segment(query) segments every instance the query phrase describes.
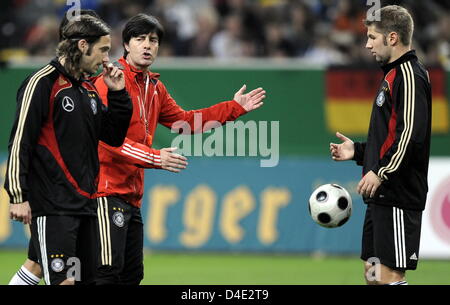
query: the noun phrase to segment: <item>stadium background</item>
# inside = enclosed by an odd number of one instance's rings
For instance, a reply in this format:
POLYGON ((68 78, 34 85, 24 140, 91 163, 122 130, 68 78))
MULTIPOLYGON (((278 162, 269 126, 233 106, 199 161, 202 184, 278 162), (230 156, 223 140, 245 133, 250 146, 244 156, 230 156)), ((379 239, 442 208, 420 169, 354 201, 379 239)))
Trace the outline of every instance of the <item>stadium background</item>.
MULTIPOLYGON (((123 14, 131 14, 138 8, 161 17, 169 34, 158 59, 152 70, 161 73, 161 78, 176 101, 186 109, 202 108, 223 100, 228 100, 244 82, 250 88, 261 86, 269 92, 264 107, 241 118, 243 122, 267 122, 269 135, 272 127, 271 122, 279 122, 279 164, 275 167, 260 167, 260 161, 266 159, 259 146, 258 157, 224 157, 190 156, 188 169, 179 174, 151 170, 146 172, 146 180, 143 213, 145 222, 146 276, 144 283, 159 284, 362 284, 361 265, 358 259, 363 218, 365 207, 355 190, 361 174, 360 169, 352 163, 333 163, 328 156, 328 143, 335 140, 334 133, 337 129, 357 140, 363 140, 367 129, 373 95, 379 82, 380 73, 363 52, 364 37, 359 28, 350 26, 364 9, 364 1, 131 1, 131 9, 123 14), (217 27, 215 34, 232 29, 220 24, 235 12, 248 22, 248 13, 272 10, 282 15, 291 7, 309 16, 313 41, 295 44, 292 35, 283 35, 284 42, 271 39, 273 32, 286 33, 299 17, 291 16, 291 23, 281 22, 278 16, 263 19, 263 37, 253 36, 255 23, 242 23, 242 30, 248 34, 234 38, 234 45, 244 46, 228 59, 226 54, 214 52, 212 34, 209 51, 204 54, 192 51, 200 49, 195 42, 202 31, 187 39, 179 27, 170 22, 174 15, 188 22, 181 12, 197 7, 216 9, 217 27), (307 201, 312 190, 319 184, 336 182, 349 190, 353 199, 353 216, 345 226, 331 230, 322 228, 312 222, 307 212, 307 201), (334 14, 318 13, 334 8, 334 14), (331 24, 328 31, 323 29, 323 24, 331 24), (346 10, 342 2, 348 3, 351 9, 346 10)), ((410 1, 389 1, 404 4, 427 13, 429 20, 422 15, 414 44, 430 70, 433 84, 433 129, 430 170, 430 189, 422 236, 421 261, 418 271, 411 273, 412 283, 435 284, 449 284, 450 258, 450 196, 449 71, 445 46, 450 37, 441 24, 447 21, 445 1, 429 1, 425 8, 410 1), (424 38, 423 33, 434 33, 434 40, 424 38), (446 12, 440 15, 439 8, 446 12)), ((55 22, 62 14, 65 1, 40 1, 47 13, 40 17, 23 18, 23 10, 35 15, 39 10, 32 1, 5 1, 9 4, 2 12, 1 35, 11 33, 11 24, 15 26, 17 36, 2 37, 0 80, 1 101, 0 106, 0 181, 3 185, 8 140, 15 109, 15 94, 22 80, 34 69, 49 59, 56 39, 55 22)), ((0 284, 4 284, 25 259, 28 233, 23 226, 8 220, 8 197, 3 189, 0 196, 0 284)), ((82 8, 96 8, 117 32, 126 16, 110 15, 123 1, 81 1, 82 8)), ((176 135, 159 126, 154 142, 156 148, 168 147, 176 135)), ((216 133, 225 133, 224 127, 202 136, 203 142, 216 133)), ((113 58, 121 55, 117 36, 113 58)), ((276 146, 276 138, 269 137, 268 148, 276 146)), ((246 156, 251 141, 246 133, 246 156)))

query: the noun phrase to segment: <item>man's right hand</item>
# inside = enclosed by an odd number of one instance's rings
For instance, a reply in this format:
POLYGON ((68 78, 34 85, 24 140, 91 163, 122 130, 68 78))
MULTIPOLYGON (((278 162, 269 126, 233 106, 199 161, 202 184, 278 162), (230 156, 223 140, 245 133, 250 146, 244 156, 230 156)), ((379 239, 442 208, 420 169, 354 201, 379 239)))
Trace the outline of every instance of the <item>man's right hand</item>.
POLYGON ((31 209, 28 201, 24 201, 26 202, 15 204, 10 204, 10 218, 13 220, 19 221, 24 223, 25 224, 31 224, 32 215, 31 214, 31 209))
POLYGON ((121 90, 125 88, 125 79, 123 71, 118 68, 111 63, 105 64, 107 63, 104 63, 103 68, 103 75, 104 73, 103 79, 109 90, 113 91, 117 91, 121 90))
POLYGON ((162 169, 177 173, 186 168, 188 164, 187 162, 187 158, 181 155, 174 153, 173 152, 178 149, 175 147, 171 147, 173 148, 164 148, 160 150, 161 164, 162 169))
POLYGON ((246 89, 246 85, 244 83, 243 87, 236 92, 233 99, 238 103, 248 112, 252 111, 261 107, 266 96, 265 97, 266 90, 265 92, 263 88, 259 88, 255 89, 248 93, 244 93, 246 89))
POLYGON ((350 139, 338 132, 336 132, 336 136, 341 140, 344 141, 340 144, 330 143, 330 151, 332 159, 336 161, 340 161, 351 160, 354 156, 354 142, 350 139))

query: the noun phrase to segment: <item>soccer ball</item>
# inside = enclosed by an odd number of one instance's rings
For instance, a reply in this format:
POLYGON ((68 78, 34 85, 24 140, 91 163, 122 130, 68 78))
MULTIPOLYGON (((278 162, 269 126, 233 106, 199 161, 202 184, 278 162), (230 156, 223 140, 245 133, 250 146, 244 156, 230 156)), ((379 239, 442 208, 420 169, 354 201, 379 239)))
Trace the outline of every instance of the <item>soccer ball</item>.
POLYGON ((350 195, 346 189, 336 184, 325 184, 317 188, 311 195, 309 201, 309 212, 313 220, 320 225, 324 227, 331 228, 339 227, 346 223, 351 216, 352 208, 352 200, 350 195))

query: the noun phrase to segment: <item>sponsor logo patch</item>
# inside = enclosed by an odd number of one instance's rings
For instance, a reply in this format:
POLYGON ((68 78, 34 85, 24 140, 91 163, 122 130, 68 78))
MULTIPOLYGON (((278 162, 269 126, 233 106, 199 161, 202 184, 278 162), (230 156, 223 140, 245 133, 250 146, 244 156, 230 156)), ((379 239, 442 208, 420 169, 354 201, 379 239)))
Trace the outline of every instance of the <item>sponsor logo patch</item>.
POLYGON ((66 96, 62 98, 62 106, 64 110, 68 112, 72 112, 74 110, 75 106, 75 105, 73 101, 70 97, 66 96))

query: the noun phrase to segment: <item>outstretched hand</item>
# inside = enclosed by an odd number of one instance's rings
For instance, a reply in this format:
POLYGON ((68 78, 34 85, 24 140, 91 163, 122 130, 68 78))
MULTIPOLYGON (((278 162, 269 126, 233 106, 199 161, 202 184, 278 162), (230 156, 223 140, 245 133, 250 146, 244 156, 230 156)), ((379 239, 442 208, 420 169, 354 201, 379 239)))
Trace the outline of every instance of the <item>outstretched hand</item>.
POLYGON ((162 166, 161 164, 162 169, 164 169, 168 171, 177 173, 186 168, 188 164, 187 162, 187 158, 174 152, 178 148, 174 147, 170 147, 172 148, 164 148, 160 150, 161 162, 162 166))
POLYGON ((234 96, 234 100, 237 102, 248 112, 252 111, 262 106, 263 105, 263 101, 266 96, 265 95, 266 91, 262 88, 258 88, 253 90, 248 93, 244 94, 244 93, 246 89, 246 85, 242 85, 244 86, 236 92, 234 96))
POLYGON ((330 143, 330 151, 332 159, 336 161, 340 161, 351 160, 354 156, 354 142, 350 139, 338 132, 336 132, 336 136, 341 140, 344 141, 340 144, 330 143))

